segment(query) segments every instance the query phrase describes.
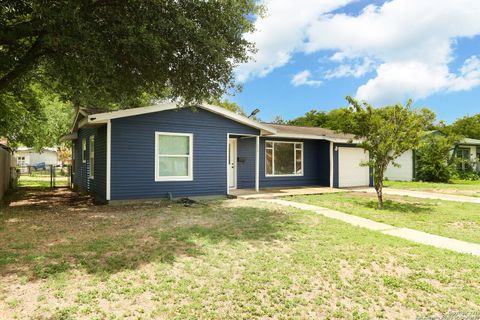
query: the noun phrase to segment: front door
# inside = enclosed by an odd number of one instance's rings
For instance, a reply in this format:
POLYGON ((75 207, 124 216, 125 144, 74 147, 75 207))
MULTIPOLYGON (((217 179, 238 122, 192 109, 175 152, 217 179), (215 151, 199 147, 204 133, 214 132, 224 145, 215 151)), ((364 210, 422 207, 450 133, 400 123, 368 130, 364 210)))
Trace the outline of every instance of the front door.
POLYGON ((228 177, 229 189, 235 189, 237 185, 237 171, 237 141, 234 137, 229 139, 228 150, 228 177))

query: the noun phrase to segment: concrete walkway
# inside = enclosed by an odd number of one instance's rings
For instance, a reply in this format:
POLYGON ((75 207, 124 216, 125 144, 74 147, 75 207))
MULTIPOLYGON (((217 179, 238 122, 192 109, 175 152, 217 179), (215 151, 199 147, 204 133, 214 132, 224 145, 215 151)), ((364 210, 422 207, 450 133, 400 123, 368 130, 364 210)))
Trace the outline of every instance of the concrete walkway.
POLYGON ((335 219, 360 227, 405 239, 418 243, 426 245, 430 245, 438 248, 447 249, 461 253, 474 254, 472 255, 480 256, 480 244, 478 244, 462 241, 407 228, 402 228, 378 222, 368 219, 317 206, 279 199, 261 199, 260 201, 271 203, 283 206, 288 206, 317 213, 329 218, 335 219))
MULTIPOLYGON (((434 199, 452 201, 461 202, 476 203, 480 204, 480 198, 476 197, 472 197, 459 195, 454 195, 437 193, 431 192, 417 191, 398 189, 388 188, 384 188, 382 193, 389 195, 394 195, 407 196, 419 198, 430 199, 434 199)), ((348 190, 357 192, 376 193, 375 188, 353 188, 348 190)))

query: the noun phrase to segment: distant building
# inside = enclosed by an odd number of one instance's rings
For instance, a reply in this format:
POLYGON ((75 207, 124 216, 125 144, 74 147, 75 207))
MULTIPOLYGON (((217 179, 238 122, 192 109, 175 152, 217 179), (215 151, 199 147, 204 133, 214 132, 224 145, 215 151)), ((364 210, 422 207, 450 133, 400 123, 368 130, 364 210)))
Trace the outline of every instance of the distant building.
POLYGON ((56 148, 43 148, 39 151, 32 148, 24 147, 20 147, 15 150, 14 154, 14 158, 16 159, 18 166, 35 166, 39 164, 43 163, 48 166, 49 165, 57 165, 62 163, 59 160, 58 153, 56 148))

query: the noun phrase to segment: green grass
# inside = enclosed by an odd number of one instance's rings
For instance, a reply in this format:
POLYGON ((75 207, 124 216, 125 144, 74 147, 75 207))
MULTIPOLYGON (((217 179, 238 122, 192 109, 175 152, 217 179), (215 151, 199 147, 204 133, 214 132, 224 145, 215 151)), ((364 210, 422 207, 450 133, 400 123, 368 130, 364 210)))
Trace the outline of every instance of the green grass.
MULTIPOLYGON (((50 183, 50 176, 39 176, 21 175, 18 181, 18 186, 21 187, 30 187, 47 188, 51 186, 50 183)), ((68 177, 60 176, 56 177, 55 178, 55 185, 58 187, 63 186, 67 186, 68 184, 68 177)))
POLYGON ((388 195, 384 195, 384 209, 380 210, 376 208, 377 203, 376 194, 350 192, 331 194, 288 197, 287 200, 297 201, 329 208, 400 227, 407 227, 435 234, 471 242, 480 243, 480 204, 425 199, 388 195))
POLYGON ((173 202, 157 202, 117 206, 93 206, 86 201, 63 194, 63 198, 56 198, 58 190, 33 193, 29 191, 14 199, 9 207, 0 208, 0 241, 2 245, 0 271, 0 309, 4 318, 93 319, 150 318, 173 319, 247 319, 262 318, 295 319, 317 318, 362 319, 372 318, 401 319, 444 314, 451 310, 480 311, 480 277, 479 258, 424 246, 352 226, 314 214, 287 208, 272 207, 259 202, 238 200, 207 202, 187 208, 173 202))
POLYGON ((454 194, 472 196, 480 197, 480 181, 459 180, 455 180, 450 183, 445 183, 423 182, 384 181, 384 186, 387 187, 401 189, 419 190, 424 191, 438 192, 450 194, 454 194))

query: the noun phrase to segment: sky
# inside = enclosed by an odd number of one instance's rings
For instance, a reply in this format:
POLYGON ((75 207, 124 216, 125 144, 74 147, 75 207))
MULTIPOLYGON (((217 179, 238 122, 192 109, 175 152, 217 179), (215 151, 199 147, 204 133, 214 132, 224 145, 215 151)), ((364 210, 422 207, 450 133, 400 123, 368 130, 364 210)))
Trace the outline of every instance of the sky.
POLYGON ((311 109, 326 110, 346 106, 345 96, 349 95, 377 106, 406 102, 411 97, 416 107, 429 107, 437 113, 437 119, 452 122, 459 117, 480 113, 480 0, 393 0, 387 1, 341 0, 260 0, 267 12, 255 21, 256 30, 244 36, 256 45, 257 50, 248 63, 238 66, 235 72, 237 81, 243 88, 241 92, 226 98, 241 105, 248 113, 258 107, 261 111, 258 115, 263 121, 270 121, 277 115, 286 120, 300 116, 311 109))

